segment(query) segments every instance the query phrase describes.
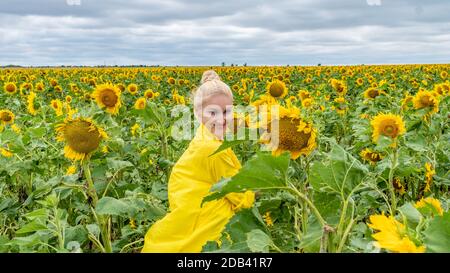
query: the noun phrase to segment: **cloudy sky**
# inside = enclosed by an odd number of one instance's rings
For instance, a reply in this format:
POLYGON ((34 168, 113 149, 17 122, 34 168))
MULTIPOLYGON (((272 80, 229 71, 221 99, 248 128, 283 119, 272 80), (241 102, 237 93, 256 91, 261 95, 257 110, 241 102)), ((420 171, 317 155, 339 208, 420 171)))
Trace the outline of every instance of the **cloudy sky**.
POLYGON ((425 1, 419 0, 251 0, 228 0, 222 1, 206 0, 0 0, 0 65, 14 64, 19 65, 126 65, 130 64, 189 65, 220 65, 222 61, 228 64, 268 65, 365 64, 396 63, 450 63, 450 0, 425 1))

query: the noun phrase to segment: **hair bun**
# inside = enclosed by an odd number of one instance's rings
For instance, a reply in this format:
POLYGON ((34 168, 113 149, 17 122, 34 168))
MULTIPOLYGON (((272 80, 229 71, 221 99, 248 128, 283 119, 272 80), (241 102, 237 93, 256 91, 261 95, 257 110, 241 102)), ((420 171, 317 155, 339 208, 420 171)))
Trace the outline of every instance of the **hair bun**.
POLYGON ((208 70, 203 73, 201 81, 201 84, 203 84, 209 81, 216 80, 221 80, 219 75, 213 70, 208 70))

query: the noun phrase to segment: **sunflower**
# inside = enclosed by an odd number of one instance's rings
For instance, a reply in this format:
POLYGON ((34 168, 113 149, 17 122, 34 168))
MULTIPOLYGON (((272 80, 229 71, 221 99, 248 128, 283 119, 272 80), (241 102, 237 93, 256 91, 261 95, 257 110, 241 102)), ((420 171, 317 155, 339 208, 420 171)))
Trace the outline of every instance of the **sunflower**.
POLYGON ((0 148, 0 154, 5 157, 9 158, 13 156, 13 153, 10 151, 1 147, 0 148))
POLYGON ((273 221, 269 210, 268 212, 267 212, 263 215, 263 219, 267 226, 269 227, 273 226, 273 221))
POLYGON ((266 105, 268 106, 273 105, 277 105, 278 103, 275 98, 269 95, 261 95, 258 100, 255 101, 250 104, 253 106, 258 107, 262 105, 266 105))
POLYGON ((267 84, 266 86, 267 94, 274 98, 282 98, 286 96, 288 92, 287 89, 286 84, 282 81, 275 79, 267 84))
MULTIPOLYGON (((309 92, 305 90, 300 90, 298 93, 298 97, 302 100, 306 99, 311 98, 311 96, 310 92, 309 92)), ((318 94, 317 96, 319 96, 318 94)))
POLYGON ((358 86, 362 86, 364 82, 365 81, 361 78, 359 78, 356 80, 356 83, 358 86))
POLYGON ((45 86, 43 82, 38 82, 40 83, 37 83, 35 87, 36 91, 41 92, 45 89, 45 86))
POLYGON ((373 128, 372 139, 374 143, 378 142, 379 136, 382 135, 395 139, 399 136, 404 134, 406 131, 404 123, 401 116, 392 114, 386 114, 380 113, 371 120, 372 130, 373 128))
POLYGON ((371 222, 367 224, 370 228, 379 231, 371 236, 376 240, 375 245, 380 248, 384 248, 388 250, 393 252, 406 253, 421 253, 425 252, 425 246, 417 246, 409 237, 405 225, 397 221, 394 217, 390 216, 388 217, 383 214, 381 215, 371 215, 369 219, 371 222))
POLYGON ((53 87, 57 86, 58 84, 57 80, 55 79, 51 79, 50 81, 50 85, 53 87))
POLYGON ((140 97, 142 98, 137 99, 134 105, 134 108, 140 110, 144 109, 146 105, 146 98, 144 97, 140 97))
POLYGON ((412 102, 414 97, 410 95, 408 94, 410 93, 405 93, 405 97, 401 100, 402 104, 402 110, 406 110, 409 109, 410 106, 412 106, 412 102))
POLYGON ((383 155, 374 151, 371 150, 367 148, 363 150, 360 153, 361 158, 364 158, 362 159, 371 163, 372 165, 383 159, 383 155))
POLYGON ((433 176, 436 174, 435 170, 432 165, 428 162, 426 162, 425 165, 425 171, 426 169, 425 176, 426 183, 425 187, 424 192, 428 192, 431 191, 431 185, 433 180, 433 176))
POLYGON ((345 95, 347 91, 347 86, 344 82, 344 81, 339 80, 335 79, 331 79, 330 84, 331 82, 331 85, 336 92, 341 96, 345 95))
POLYGON ((76 166, 74 165, 72 165, 68 167, 66 173, 66 175, 71 175, 76 173, 76 166))
POLYGON ((417 201, 415 205, 416 208, 430 208, 436 212, 437 212, 437 214, 441 216, 443 215, 443 210, 440 201, 436 199, 431 197, 426 197, 428 198, 421 198, 421 200, 417 201))
POLYGON ((346 101, 344 97, 338 97, 334 99, 332 109, 336 111, 337 113, 342 115, 345 114, 348 109, 348 107, 346 101))
POLYGON ((151 90, 150 89, 146 91, 145 90, 144 96, 145 98, 150 99, 154 98, 155 97, 155 93, 151 90))
POLYGON ((404 185, 401 181, 400 178, 396 177, 395 177, 392 182, 394 189, 401 195, 405 194, 406 192, 405 186, 404 185))
POLYGON ((307 99, 303 99, 301 103, 302 103, 302 107, 307 108, 311 107, 313 103, 313 100, 310 98, 305 98, 307 99))
POLYGON ((169 79, 168 77, 167 83, 172 84, 170 85, 174 85, 176 82, 176 80, 174 78, 170 77, 169 79))
POLYGON ((2 125, 10 124, 14 123, 15 116, 11 111, 7 110, 0 110, 0 120, 2 125))
POLYGON ((444 83, 443 84, 439 84, 435 85, 434 89, 433 90, 437 95, 438 96, 443 96, 447 94, 449 90, 449 86, 444 83))
POLYGON ((121 90, 119 91, 123 92, 125 91, 125 86, 121 83, 120 83, 118 85, 117 83, 117 87, 121 90))
POLYGON ((37 114, 37 110, 35 108, 35 104, 34 106, 36 95, 34 92, 30 92, 30 93, 27 97, 27 108, 29 113, 34 116, 35 115, 37 114))
POLYGON ((261 138, 261 142, 268 145, 271 150, 273 155, 277 156, 286 151, 290 151, 292 159, 296 159, 301 155, 308 155, 316 148, 316 131, 312 124, 305 121, 299 116, 299 110, 293 107, 288 109, 281 107, 280 108, 279 118, 271 117, 268 125, 267 132, 264 133, 261 138))
POLYGON ((136 123, 131 127, 131 131, 130 129, 132 136, 135 136, 137 131, 138 130, 140 129, 140 125, 136 123))
POLYGON ((433 113, 437 113, 439 109, 439 100, 438 100, 433 92, 424 90, 419 90, 417 94, 414 96, 413 100, 414 108, 416 109, 431 108, 430 112, 433 113))
POLYGON ((368 88, 364 93, 364 97, 368 99, 374 99, 383 93, 385 92, 379 90, 375 88, 368 88))
POLYGON ((57 116, 59 116, 63 115, 63 105, 61 101, 58 99, 56 99, 51 101, 51 106, 54 110, 57 116))
POLYGON ((129 92, 133 95, 137 93, 138 91, 138 86, 135 84, 129 84, 127 88, 128 92, 129 92))
POLYGON ((102 84, 97 86, 93 93, 91 95, 96 101, 99 107, 104 108, 105 106, 107 112, 114 115, 118 114, 119 110, 121 106, 121 92, 119 88, 111 84, 102 84))
POLYGON ((17 91, 17 87, 15 83, 11 82, 6 82, 4 85, 4 90, 7 94, 11 95, 16 93, 17 91))
POLYGON ((63 123, 56 125, 57 139, 59 141, 63 141, 66 143, 64 150, 65 157, 72 160, 83 160, 89 158, 92 153, 98 148, 101 140, 108 137, 106 133, 102 129, 95 125, 91 119, 87 118, 79 118, 73 119, 69 117, 63 123))

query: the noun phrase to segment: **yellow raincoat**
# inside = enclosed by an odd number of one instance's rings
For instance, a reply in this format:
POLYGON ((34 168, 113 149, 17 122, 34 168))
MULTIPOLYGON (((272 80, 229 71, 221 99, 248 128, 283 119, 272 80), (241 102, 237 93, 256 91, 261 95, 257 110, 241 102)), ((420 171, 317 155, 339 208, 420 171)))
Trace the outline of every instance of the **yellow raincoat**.
POLYGON ((155 223, 147 232, 142 252, 169 252, 173 253, 186 252, 200 252, 205 244, 209 241, 217 241, 221 237, 221 233, 227 223, 238 209, 252 207, 255 198, 251 190, 244 193, 230 193, 221 199, 205 202, 201 208, 202 199, 209 194, 211 186, 223 177, 231 177, 237 173, 241 166, 236 156, 232 150, 228 149, 209 157, 222 144, 205 126, 201 124, 189 146, 173 168, 168 184, 169 212, 166 216, 155 223))

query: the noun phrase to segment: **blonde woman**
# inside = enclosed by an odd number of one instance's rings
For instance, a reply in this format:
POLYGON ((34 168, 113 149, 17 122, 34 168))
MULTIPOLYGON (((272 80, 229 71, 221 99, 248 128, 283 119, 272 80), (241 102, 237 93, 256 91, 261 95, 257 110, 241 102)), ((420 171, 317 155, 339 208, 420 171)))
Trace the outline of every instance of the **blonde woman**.
POLYGON ((225 226, 235 212, 242 208, 249 208, 253 205, 255 196, 251 190, 244 193, 230 193, 223 198, 205 203, 201 206, 202 199, 209 194, 211 186, 222 178, 234 176, 241 167, 240 163, 233 151, 228 149, 211 156, 221 144, 228 124, 232 116, 231 109, 233 102, 233 95, 228 85, 221 81, 219 75, 212 70, 208 70, 202 74, 201 86, 194 92, 193 99, 195 115, 200 125, 193 140, 173 168, 168 182, 169 213, 162 219, 153 224, 145 236, 145 241, 142 252, 200 252, 205 244, 209 241, 218 241, 225 226))

